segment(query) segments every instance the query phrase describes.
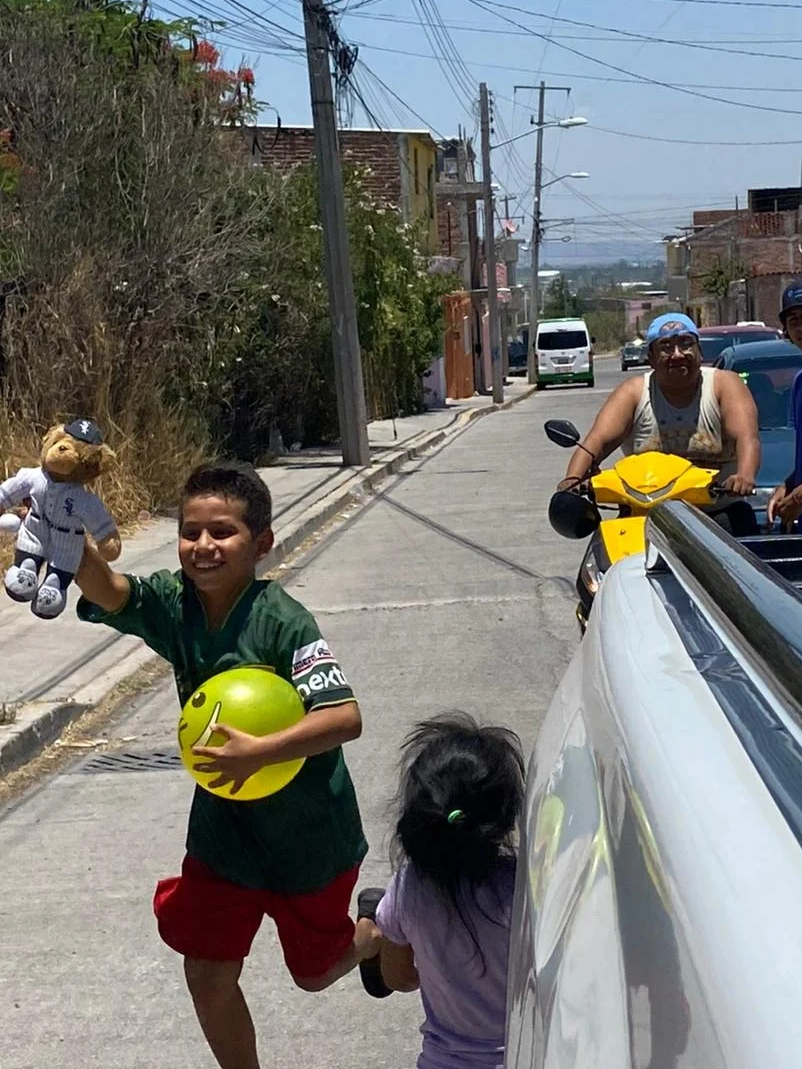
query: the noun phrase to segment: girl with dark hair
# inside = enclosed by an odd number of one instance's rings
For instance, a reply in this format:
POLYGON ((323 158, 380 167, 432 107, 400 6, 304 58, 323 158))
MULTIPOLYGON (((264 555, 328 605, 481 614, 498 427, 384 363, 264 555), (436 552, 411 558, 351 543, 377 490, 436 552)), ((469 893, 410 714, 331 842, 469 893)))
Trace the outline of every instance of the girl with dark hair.
POLYGON ((472 1066, 495 1069, 503 1064, 507 963, 515 874, 515 833, 524 795, 524 763, 517 735, 500 727, 481 727, 468 714, 456 713, 421 723, 404 743, 397 820, 393 844, 394 876, 387 890, 366 889, 359 896, 359 916, 373 919, 381 932, 380 953, 359 966, 367 993, 380 998, 394 991, 420 991, 426 1017, 418 1069, 461 1069, 472 1066))

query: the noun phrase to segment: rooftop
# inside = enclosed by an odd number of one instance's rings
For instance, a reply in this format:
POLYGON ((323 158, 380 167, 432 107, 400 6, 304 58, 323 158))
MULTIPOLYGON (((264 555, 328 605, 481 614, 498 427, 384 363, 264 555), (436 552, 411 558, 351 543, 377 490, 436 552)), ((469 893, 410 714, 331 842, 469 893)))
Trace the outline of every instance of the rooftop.
MULTIPOLYGON (((389 133, 425 136, 435 140, 431 131, 427 129, 408 128, 340 127, 338 133, 369 133, 376 134, 389 133)), ((313 131, 315 126, 308 124, 290 124, 282 123, 281 126, 269 123, 257 124, 257 129, 266 129, 286 131, 298 130, 313 131)))

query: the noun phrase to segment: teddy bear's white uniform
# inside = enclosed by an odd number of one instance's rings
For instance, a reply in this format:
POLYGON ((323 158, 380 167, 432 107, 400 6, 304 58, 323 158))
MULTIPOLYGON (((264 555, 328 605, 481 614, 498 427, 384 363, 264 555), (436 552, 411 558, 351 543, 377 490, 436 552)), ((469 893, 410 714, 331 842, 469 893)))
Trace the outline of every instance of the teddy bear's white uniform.
MULTIPOLYGON (((31 506, 17 535, 16 547, 19 552, 47 565, 48 573, 56 571, 72 576, 77 572, 83 553, 85 530, 89 531, 97 542, 116 532, 116 523, 97 495, 81 484, 55 481, 40 467, 22 469, 0 485, 0 512, 30 498, 31 506)), ((31 576, 24 567, 8 569, 6 584, 8 591, 26 600, 35 593, 37 570, 33 572, 34 590, 30 591, 31 576)))

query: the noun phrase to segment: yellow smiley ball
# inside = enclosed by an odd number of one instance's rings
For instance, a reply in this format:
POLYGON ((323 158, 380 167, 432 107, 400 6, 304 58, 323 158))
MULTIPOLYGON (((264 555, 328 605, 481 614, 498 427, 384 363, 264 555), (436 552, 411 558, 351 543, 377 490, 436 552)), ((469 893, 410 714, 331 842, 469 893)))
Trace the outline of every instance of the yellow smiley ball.
POLYGON ((207 760, 192 753, 194 746, 222 746, 228 740, 214 729, 218 722, 255 736, 268 735, 288 728, 299 722, 305 714, 303 703, 295 688, 269 668, 262 666, 243 666, 223 672, 209 679, 197 689, 184 706, 178 726, 178 738, 182 763, 201 787, 223 798, 246 801, 264 798, 281 790, 297 775, 304 763, 304 758, 264 767, 248 778, 236 794, 231 793, 231 783, 221 787, 210 786, 220 773, 205 773, 194 768, 207 760))

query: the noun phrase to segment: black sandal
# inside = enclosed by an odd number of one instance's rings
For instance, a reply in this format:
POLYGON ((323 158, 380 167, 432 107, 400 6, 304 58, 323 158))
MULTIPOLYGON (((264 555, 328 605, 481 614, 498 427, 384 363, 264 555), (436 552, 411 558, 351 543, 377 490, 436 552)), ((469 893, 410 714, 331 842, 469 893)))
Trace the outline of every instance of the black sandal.
MULTIPOLYGON (((385 998, 393 992, 384 982, 381 973, 380 956, 377 954, 369 958, 363 959, 359 964, 359 968, 362 984, 367 993, 373 997, 379 999, 385 998)), ((379 904, 385 892, 383 888, 366 888, 359 893, 357 901, 358 908, 357 919, 367 918, 375 923, 379 904)))

